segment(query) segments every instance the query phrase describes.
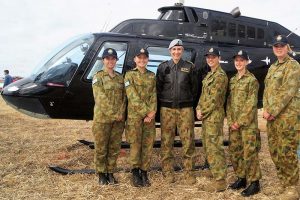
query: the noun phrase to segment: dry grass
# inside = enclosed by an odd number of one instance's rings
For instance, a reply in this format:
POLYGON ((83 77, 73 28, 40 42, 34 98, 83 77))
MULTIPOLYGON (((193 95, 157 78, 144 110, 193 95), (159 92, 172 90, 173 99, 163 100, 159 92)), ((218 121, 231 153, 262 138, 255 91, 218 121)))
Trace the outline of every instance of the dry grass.
MULTIPOLYGON (((238 193, 228 190, 222 193, 208 193, 201 190, 211 180, 201 177, 201 171, 197 171, 197 184, 193 186, 186 186, 182 181, 182 172, 175 173, 178 181, 174 184, 166 184, 163 180, 161 172, 155 171, 150 171, 150 178, 152 183, 152 187, 138 189, 130 186, 130 174, 122 171, 116 174, 120 184, 117 186, 98 186, 96 175, 79 175, 81 174, 63 176, 48 169, 48 164, 56 164, 74 169, 87 168, 93 168, 93 151, 81 144, 77 143, 78 139, 92 140, 91 128, 91 122, 68 120, 47 120, 35 119, 24 115, 10 108, 0 98, 0 199, 191 199, 243 199, 238 193)), ((260 155, 260 162, 263 172, 262 186, 264 190, 268 186, 275 186, 279 184, 274 167, 267 149, 265 129, 265 125, 261 119, 262 139, 263 143, 260 155)), ((118 167, 125 170, 129 168, 127 161, 128 151, 122 150, 118 162, 118 167)), ((159 149, 154 150, 152 166, 160 166, 159 149)), ((263 192, 250 199, 274 199, 276 190, 274 194, 266 195, 263 192)), ((197 165, 203 164, 203 153, 201 148, 197 148, 197 165)), ((228 168, 228 182, 230 182, 235 178, 231 168, 228 168)), ((176 161, 181 165, 180 149, 176 149, 176 161)), ((197 137, 199 137, 200 130, 197 130, 197 137)))

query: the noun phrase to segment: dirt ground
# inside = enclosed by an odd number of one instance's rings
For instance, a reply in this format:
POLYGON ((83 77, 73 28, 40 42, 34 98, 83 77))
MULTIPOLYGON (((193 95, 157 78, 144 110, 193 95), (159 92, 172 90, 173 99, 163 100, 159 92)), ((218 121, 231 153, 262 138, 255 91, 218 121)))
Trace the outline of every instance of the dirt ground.
MULTIPOLYGON (((245 199, 240 195, 240 191, 227 190, 221 193, 206 193, 202 189, 210 180, 202 176, 202 170, 194 172, 197 176, 197 183, 192 186, 185 185, 182 181, 182 172, 177 172, 176 177, 177 181, 173 184, 168 184, 164 182, 161 172, 153 170, 149 173, 152 186, 148 188, 135 188, 130 185, 130 173, 124 172, 130 168, 127 161, 128 150, 121 150, 118 162, 118 167, 122 170, 115 175, 121 184, 114 186, 99 186, 95 175, 80 174, 72 175, 61 175, 50 170, 48 166, 53 164, 74 169, 93 168, 93 151, 86 146, 77 142, 77 140, 82 139, 93 141, 93 137, 91 131, 91 122, 71 120, 55 120, 51 119, 45 120, 32 118, 18 112, 6 105, 4 101, 0 97, 0 199, 173 199, 230 199, 234 200, 239 199, 245 199)), ((261 181, 262 188, 262 192, 248 199, 274 199, 276 195, 275 191, 265 195, 266 188, 279 185, 274 166, 270 158, 267 146, 264 120, 259 117, 262 140, 262 148, 260 154, 260 164, 262 169, 263 177, 261 181)), ((152 167, 156 167, 160 166, 160 149, 155 149, 153 154, 152 167)), ((203 153, 202 148, 197 148, 196 165, 203 165, 203 153)), ((177 148, 175 151, 177 165, 182 166, 181 149, 177 148)), ((233 181, 235 177, 228 160, 228 183, 233 181)), ((201 128, 197 128, 196 133, 196 137, 200 137, 201 128)))

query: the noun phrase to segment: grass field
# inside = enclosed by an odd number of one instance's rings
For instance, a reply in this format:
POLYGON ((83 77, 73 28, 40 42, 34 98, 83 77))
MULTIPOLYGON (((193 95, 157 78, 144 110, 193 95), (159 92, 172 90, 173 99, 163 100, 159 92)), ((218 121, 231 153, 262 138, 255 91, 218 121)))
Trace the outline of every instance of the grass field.
MULTIPOLYGON (((181 172, 176 173, 176 183, 172 184, 165 183, 160 171, 151 171, 149 176, 153 186, 146 188, 135 188, 130 185, 130 173, 124 172, 130 168, 127 161, 128 150, 122 150, 118 160, 118 166, 121 170, 116 176, 121 184, 114 186, 98 186, 96 175, 84 175, 80 174, 63 176, 48 169, 48 165, 55 164, 74 169, 89 168, 93 168, 93 151, 76 141, 79 139, 93 140, 91 129, 92 122, 69 120, 44 120, 32 118, 18 112, 7 106, 4 101, 0 98, 0 199, 173 199, 230 199, 234 200, 239 199, 243 199, 238 192, 230 190, 220 193, 208 193, 201 190, 210 180, 201 176, 202 171, 196 171, 197 179, 197 183, 192 186, 187 186, 181 181, 183 176, 181 172)), ((262 148, 260 154, 260 164, 262 169, 263 175, 261 182, 263 192, 248 199, 274 199, 277 194, 275 189, 272 193, 265 194, 265 188, 272 187, 279 185, 274 166, 270 158, 267 146, 265 129, 265 125, 260 115, 260 125, 262 140, 262 148)), ((160 149, 155 149, 153 155, 152 166, 160 166, 160 149)), ((203 153, 202 148, 197 148, 196 159, 196 165, 203 165, 203 153)), ((181 150, 176 148, 175 152, 178 165, 182 165, 181 150)), ((229 167, 227 182, 232 182, 235 178, 231 167, 229 167)), ((199 128, 196 132, 197 137, 200 137, 201 129, 199 128)))

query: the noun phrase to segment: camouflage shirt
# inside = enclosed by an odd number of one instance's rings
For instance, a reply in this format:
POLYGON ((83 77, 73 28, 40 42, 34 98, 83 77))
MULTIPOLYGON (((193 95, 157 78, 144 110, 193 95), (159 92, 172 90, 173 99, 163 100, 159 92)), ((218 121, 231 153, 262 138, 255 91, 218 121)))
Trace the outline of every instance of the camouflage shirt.
POLYGON ((127 72, 125 76, 125 81, 124 79, 125 85, 126 93, 128 100, 128 118, 144 118, 148 113, 152 111, 156 111, 157 107, 156 81, 154 72, 147 70, 143 73, 136 68, 127 72))
POLYGON ((230 93, 227 100, 227 122, 230 128, 233 123, 237 122, 239 126, 251 128, 256 129, 258 128, 257 115, 257 108, 258 94, 259 84, 257 80, 253 74, 246 70, 245 74, 239 79, 238 74, 231 78, 229 85, 229 89, 230 93))
POLYGON ((115 71, 115 76, 111 78, 105 68, 99 71, 94 75, 93 80, 93 91, 95 103, 94 110, 94 122, 109 123, 115 121, 118 117, 122 115, 124 116, 126 104, 125 103, 125 96, 124 83, 123 76, 119 73, 115 71))
POLYGON ((299 129, 300 101, 300 66, 298 62, 291 57, 287 56, 281 64, 278 60, 272 64, 265 79, 265 89, 264 93, 263 102, 264 109, 272 115, 277 118, 291 118, 298 117, 298 119, 294 122, 298 123, 299 129))
POLYGON ((196 109, 201 111, 204 120, 206 120, 214 122, 219 122, 223 121, 225 114, 224 108, 225 98, 226 93, 227 89, 228 79, 226 74, 223 70, 220 65, 219 65, 216 70, 217 71, 210 71, 203 80, 202 83, 202 92, 196 109))

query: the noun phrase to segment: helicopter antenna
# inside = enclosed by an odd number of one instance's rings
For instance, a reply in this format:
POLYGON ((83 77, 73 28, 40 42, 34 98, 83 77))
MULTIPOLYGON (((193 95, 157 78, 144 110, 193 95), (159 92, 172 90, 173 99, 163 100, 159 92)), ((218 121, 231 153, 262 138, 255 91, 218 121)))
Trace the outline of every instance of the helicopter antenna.
POLYGON ((184 0, 179 0, 178 3, 175 3, 175 6, 183 6, 184 4, 184 0))
POLYGON ((287 36, 288 37, 294 33, 294 32, 298 30, 299 27, 298 26, 295 30, 290 32, 287 36))

